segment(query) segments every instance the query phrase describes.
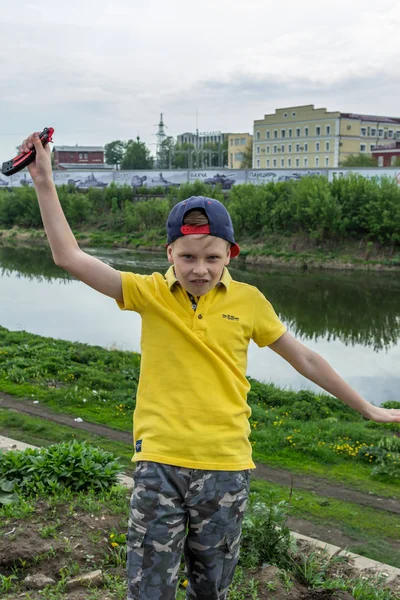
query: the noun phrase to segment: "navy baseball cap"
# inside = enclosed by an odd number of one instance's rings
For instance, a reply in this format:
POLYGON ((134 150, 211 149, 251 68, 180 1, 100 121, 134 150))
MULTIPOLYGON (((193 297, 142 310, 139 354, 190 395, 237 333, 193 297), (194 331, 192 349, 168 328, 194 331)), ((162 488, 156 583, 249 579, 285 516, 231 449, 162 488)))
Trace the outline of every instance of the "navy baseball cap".
POLYGON ((180 202, 174 206, 169 215, 167 221, 167 243, 170 244, 180 237, 192 234, 207 234, 221 238, 231 243, 231 258, 235 257, 240 253, 240 249, 234 239, 234 232, 231 218, 228 212, 222 203, 217 200, 211 198, 200 196, 193 196, 180 202), (208 218, 209 224, 197 226, 184 225, 184 218, 186 213, 194 209, 203 210, 208 218))

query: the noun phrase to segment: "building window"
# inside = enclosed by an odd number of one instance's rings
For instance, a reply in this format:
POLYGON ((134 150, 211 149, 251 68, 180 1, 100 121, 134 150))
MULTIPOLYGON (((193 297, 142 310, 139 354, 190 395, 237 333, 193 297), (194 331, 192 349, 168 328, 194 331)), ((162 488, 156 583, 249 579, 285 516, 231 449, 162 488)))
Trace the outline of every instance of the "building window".
POLYGON ((81 153, 79 153, 79 159, 82 159, 83 158, 83 154, 81 153))
POLYGON ((260 148, 258 145, 256 148, 256 153, 259 154, 260 154, 260 148))
POLYGON ((274 139, 277 139, 278 137, 278 131, 276 130, 274 130, 274 139))
POLYGON ((370 144, 370 152, 372 152, 375 148, 375 144, 370 144))
POLYGON ((285 164, 285 161, 282 157, 281 162, 281 168, 284 168, 285 164))
POLYGON ((328 125, 326 127, 326 135, 330 135, 331 133, 331 127, 332 126, 328 125))
POLYGON ((270 146, 268 146, 270 145, 266 146, 266 153, 270 153, 270 146))
POLYGON ((383 167, 384 165, 384 158, 383 156, 379 156, 378 159, 378 167, 383 167))
POLYGON ((270 131, 268 130, 266 130, 266 139, 270 139, 270 131))
POLYGON ((393 138, 393 132, 394 134, 393 130, 388 130, 388 134, 387 132, 388 138, 393 138))
POLYGON ((376 130, 375 128, 371 128, 370 131, 370 136, 371 136, 375 137, 376 135, 376 130))
POLYGON ((270 165, 270 159, 267 159, 266 161, 266 165, 269 169, 270 165))
POLYGON ((299 152, 300 150, 300 144, 296 144, 296 152, 299 152))
POLYGON ((288 132, 288 137, 291 138, 292 136, 292 129, 289 129, 288 132))
POLYGON ((260 133, 258 130, 256 133, 256 140, 260 140, 260 133))
POLYGON ((361 136, 364 136, 362 137, 366 136, 366 128, 361 128, 361 136))
POLYGON ((304 146, 304 151, 308 151, 308 143, 305 143, 304 146))
POLYGON ((277 147, 275 144, 273 148, 273 153, 277 153, 277 147))
POLYGON ((283 128, 283 130, 281 130, 281 138, 285 138, 286 134, 286 132, 283 128))
POLYGON ((365 144, 361 144, 360 147, 360 152, 366 152, 366 146, 365 144))
POLYGON ((292 117, 296 117, 296 112, 292 112, 292 117))
POLYGON ((87 159, 88 158, 88 154, 86 153, 84 153, 84 159, 87 159))
POLYGON ((275 159, 273 159, 273 167, 276 167, 277 165, 277 160, 275 159))
POLYGON ((307 168, 308 166, 308 158, 306 158, 308 157, 304 158, 304 167, 307 168))
POLYGON ((239 138, 235 138, 235 145, 239 145, 240 143, 240 139, 239 138))
POLYGON ((329 165, 329 157, 325 157, 325 166, 328 167, 329 165))
POLYGON ((245 138, 241 138, 240 143, 241 141, 241 145, 246 145, 246 140, 245 138))
POLYGON ((288 113, 284 113, 283 117, 284 115, 284 118, 287 118, 288 117, 288 113))
POLYGON ((316 152, 319 152, 320 150, 320 143, 318 142, 316 142, 316 152))
POLYGON ((285 151, 285 147, 283 144, 281 147, 281 152, 284 153, 285 151))
POLYGON ((256 163, 257 167, 258 169, 260 166, 260 161, 258 158, 256 163))
POLYGON ((315 157, 315 166, 318 167, 319 167, 319 157, 315 157))
POLYGON ((291 153, 292 151, 292 144, 289 144, 288 147, 288 153, 291 153))
POLYGON ((234 141, 232 137, 230 140, 230 145, 232 146, 234 141))
POLYGON ((326 151, 330 151, 330 142, 326 142, 326 151))
POLYGON ((316 135, 319 136, 321 135, 321 128, 320 126, 316 126, 316 135))
POLYGON ((392 156, 391 159, 391 166, 395 166, 396 164, 397 157, 396 156, 392 156))
POLYGON ((297 128, 296 131, 296 137, 300 137, 301 133, 301 132, 300 128, 297 128))
POLYGON ((306 138, 309 134, 309 128, 307 127, 305 127, 304 131, 305 133, 306 138))
POLYGON ((295 159, 296 167, 299 167, 300 161, 300 159, 298 158, 295 159))
POLYGON ((292 162, 290 157, 289 159, 288 157, 288 167, 291 168, 291 162, 292 162))
POLYGON ((378 135, 379 137, 383 137, 383 129, 379 129, 378 131, 378 135))

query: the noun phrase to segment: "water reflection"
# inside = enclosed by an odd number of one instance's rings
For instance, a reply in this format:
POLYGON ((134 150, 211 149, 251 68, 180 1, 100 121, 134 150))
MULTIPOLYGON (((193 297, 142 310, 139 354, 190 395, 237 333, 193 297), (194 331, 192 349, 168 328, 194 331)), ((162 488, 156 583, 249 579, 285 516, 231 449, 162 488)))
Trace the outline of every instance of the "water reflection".
MULTIPOLYGON (((233 262, 230 269, 234 278, 258 287, 272 303, 293 334, 306 340, 316 340, 323 337, 326 341, 336 340, 348 345, 358 344, 378 350, 388 349, 398 343, 400 336, 400 276, 396 274, 362 272, 352 273, 287 271, 286 269, 264 272, 235 268, 233 262)), ((0 246, 0 278, 11 274, 37 281, 63 280, 67 285, 72 278, 53 263, 48 247, 18 247, 0 246)), ((163 272, 169 267, 163 255, 145 254, 135 254, 130 251, 96 250, 89 251, 117 269, 146 273, 156 270, 163 272)))

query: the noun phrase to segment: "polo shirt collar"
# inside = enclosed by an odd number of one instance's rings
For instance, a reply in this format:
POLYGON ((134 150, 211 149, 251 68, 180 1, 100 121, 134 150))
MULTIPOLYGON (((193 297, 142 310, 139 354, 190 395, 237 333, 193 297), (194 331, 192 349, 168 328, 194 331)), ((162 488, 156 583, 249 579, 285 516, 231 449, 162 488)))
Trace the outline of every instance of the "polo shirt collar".
MULTIPOLYGON (((175 275, 173 264, 165 274, 165 278, 167 282, 168 287, 171 291, 175 284, 180 285, 175 275)), ((221 278, 217 285, 218 286, 223 285, 228 291, 232 278, 227 268, 224 267, 223 273, 221 278)))

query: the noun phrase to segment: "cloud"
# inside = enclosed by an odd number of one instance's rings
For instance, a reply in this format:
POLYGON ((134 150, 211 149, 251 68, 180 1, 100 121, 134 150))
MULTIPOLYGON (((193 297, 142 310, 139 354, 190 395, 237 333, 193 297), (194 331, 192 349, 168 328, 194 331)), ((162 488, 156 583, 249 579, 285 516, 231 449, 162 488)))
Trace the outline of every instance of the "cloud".
POLYGON ((398 103, 400 84, 397 73, 400 51, 397 40, 400 21, 400 2, 383 0, 378 4, 362 0, 327 2, 322 12, 320 1, 307 0, 300 5, 293 0, 281 4, 268 0, 218 0, 203 0, 201 4, 178 0, 121 1, 112 5, 108 0, 71 1, 61 6, 49 0, 41 0, 41 4, 32 2, 5 6, 0 24, 0 57, 1 79, 0 110, 0 154, 6 157, 28 133, 46 125, 54 125, 56 143, 104 144, 114 139, 128 139, 139 135, 154 150, 157 125, 161 111, 171 136, 197 127, 201 130, 252 131, 253 121, 281 106, 312 104, 334 110, 399 116, 398 103))

